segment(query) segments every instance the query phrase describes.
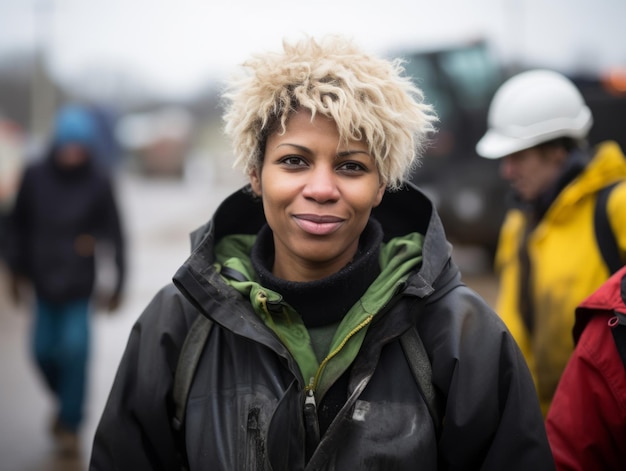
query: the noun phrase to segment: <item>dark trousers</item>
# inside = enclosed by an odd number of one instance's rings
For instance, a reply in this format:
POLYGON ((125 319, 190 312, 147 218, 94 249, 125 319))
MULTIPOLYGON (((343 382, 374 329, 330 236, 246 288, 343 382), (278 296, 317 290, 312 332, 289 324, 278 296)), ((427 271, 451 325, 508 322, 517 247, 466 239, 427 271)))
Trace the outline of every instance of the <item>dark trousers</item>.
POLYGON ((38 298, 34 325, 33 346, 35 360, 48 386, 58 402, 58 418, 62 426, 73 431, 77 430, 82 420, 86 385, 86 371, 89 349, 89 300, 85 299, 64 303, 50 303, 38 298))

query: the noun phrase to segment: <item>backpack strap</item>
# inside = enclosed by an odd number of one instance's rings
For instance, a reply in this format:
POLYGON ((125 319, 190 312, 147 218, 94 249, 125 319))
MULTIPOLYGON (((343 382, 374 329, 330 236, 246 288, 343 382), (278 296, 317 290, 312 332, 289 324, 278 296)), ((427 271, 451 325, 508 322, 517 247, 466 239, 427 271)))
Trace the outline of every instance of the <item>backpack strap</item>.
MULTIPOLYGON (((175 435, 179 445, 179 450, 183 464, 183 469, 187 469, 187 462, 184 432, 184 427, 189 394, 196 370, 214 322, 202 314, 198 314, 188 331, 180 352, 174 376, 174 381, 172 395, 174 406, 174 411, 171 420, 175 435)), ((224 266, 220 269, 222 275, 238 281, 246 281, 246 277, 241 273, 233 269, 224 266)))
POLYGON ((173 390, 174 412, 172 419, 172 425, 176 435, 180 442, 180 448, 179 452, 184 456, 180 457, 185 464, 187 462, 184 441, 184 426, 189 393, 198 363, 204 350, 204 346, 208 338, 213 322, 202 314, 198 314, 190 328, 181 349, 174 378, 173 390))
POLYGON ((594 225, 597 244, 601 254, 611 274, 613 274, 623 266, 616 238, 611 228, 607 212, 607 202, 612 189, 622 181, 617 181, 605 187, 598 192, 594 213, 594 225))
POLYGON ((416 328, 411 326, 400 338, 400 342, 408 361, 411 371, 429 410, 435 429, 437 438, 440 435, 442 423, 440 401, 432 381, 432 367, 427 352, 416 328))

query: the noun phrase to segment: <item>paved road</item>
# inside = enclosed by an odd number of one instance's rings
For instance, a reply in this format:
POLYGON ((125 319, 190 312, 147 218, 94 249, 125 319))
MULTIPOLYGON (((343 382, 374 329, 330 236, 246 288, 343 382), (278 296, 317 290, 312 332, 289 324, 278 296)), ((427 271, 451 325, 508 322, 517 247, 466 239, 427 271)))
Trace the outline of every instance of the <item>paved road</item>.
MULTIPOLYGON (((0 471, 79 471, 86 469, 92 438, 132 324, 155 292, 168 281, 188 253, 188 233, 206 220, 224 196, 238 186, 239 182, 204 184, 202 177, 184 181, 144 180, 124 174, 119 180, 119 197, 129 238, 129 273, 127 295, 120 311, 111 315, 99 311, 93 316, 92 341, 86 424, 82 432, 82 456, 76 461, 57 459, 47 429, 53 410, 53 404, 31 364, 28 341, 31 316, 25 306, 17 308, 9 303, 6 291, 6 272, 0 264, 0 406, 0 471)), ((491 275, 473 274, 471 268, 481 264, 480 255, 471 249, 457 250, 458 263, 471 275, 466 280, 491 302, 495 292, 495 284, 491 275)), ((101 276, 106 280, 106 269, 101 276)))

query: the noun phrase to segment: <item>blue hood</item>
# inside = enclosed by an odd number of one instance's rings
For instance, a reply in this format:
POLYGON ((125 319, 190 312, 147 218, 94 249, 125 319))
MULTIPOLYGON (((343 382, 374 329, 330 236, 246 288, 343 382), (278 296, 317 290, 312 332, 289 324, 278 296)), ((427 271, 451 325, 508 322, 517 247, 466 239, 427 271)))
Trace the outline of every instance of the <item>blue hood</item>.
POLYGON ((90 112, 87 109, 74 105, 62 107, 57 113, 55 121, 53 140, 54 147, 58 147, 70 143, 83 145, 92 151, 95 145, 97 134, 96 124, 90 112))

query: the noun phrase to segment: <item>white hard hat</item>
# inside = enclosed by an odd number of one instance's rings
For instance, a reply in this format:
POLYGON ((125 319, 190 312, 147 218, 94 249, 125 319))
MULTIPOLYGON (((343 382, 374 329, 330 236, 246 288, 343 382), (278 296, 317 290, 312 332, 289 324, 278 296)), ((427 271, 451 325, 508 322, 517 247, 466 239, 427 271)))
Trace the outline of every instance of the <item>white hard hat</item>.
POLYGON ((488 119, 488 130, 476 145, 476 151, 480 156, 491 159, 496 159, 537 145, 559 137, 569 137, 584 140, 593 122, 592 115, 579 91, 571 81, 559 73, 548 70, 533 70, 518 74, 503 83, 494 96, 489 108, 488 119))

